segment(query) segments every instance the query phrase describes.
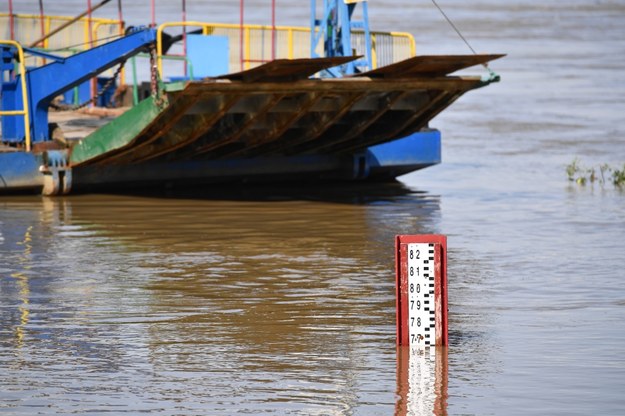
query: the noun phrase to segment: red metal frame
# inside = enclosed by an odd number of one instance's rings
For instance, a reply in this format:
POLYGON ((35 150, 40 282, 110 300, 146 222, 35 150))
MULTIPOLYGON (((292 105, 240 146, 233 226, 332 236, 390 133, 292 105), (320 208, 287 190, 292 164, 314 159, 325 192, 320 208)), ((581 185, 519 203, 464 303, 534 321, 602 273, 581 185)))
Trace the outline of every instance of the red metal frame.
POLYGON ((118 16, 120 31, 120 35, 123 35, 124 33, 123 13, 122 6, 122 0, 118 0, 118 16))
MULTIPOLYGON (((40 23, 40 27, 41 35, 42 39, 45 35, 45 22, 44 15, 45 17, 44 11, 43 0, 39 0, 40 23)), ((45 47, 45 43, 42 43, 41 47, 45 47)))
POLYGON ((11 40, 14 40, 15 38, 14 27, 14 22, 13 7, 12 0, 9 0, 9 9, 10 29, 10 36, 11 40))
POLYGON ((434 261, 435 273, 435 306, 436 346, 448 346, 448 327, 447 276, 446 260, 447 256, 447 240, 445 235, 402 235, 396 236, 395 244, 396 260, 396 313, 397 345, 410 345, 408 325, 408 284, 407 261, 407 245, 413 243, 420 243, 435 244, 435 257, 434 261))
POLYGON ((272 41, 271 54, 272 60, 275 60, 276 56, 276 50, 275 52, 276 46, 276 0, 272 0, 272 41))

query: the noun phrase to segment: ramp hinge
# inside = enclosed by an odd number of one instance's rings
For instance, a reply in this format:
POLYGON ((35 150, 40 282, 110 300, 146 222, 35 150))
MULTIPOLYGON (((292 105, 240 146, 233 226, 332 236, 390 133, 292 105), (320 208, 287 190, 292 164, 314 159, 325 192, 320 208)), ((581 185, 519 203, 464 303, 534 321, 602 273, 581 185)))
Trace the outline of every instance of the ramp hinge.
POLYGON ((72 181, 72 171, 69 162, 69 156, 67 150, 50 150, 43 153, 43 163, 40 167, 40 171, 44 176, 44 186, 41 194, 48 196, 61 195, 66 195, 71 191, 72 181))

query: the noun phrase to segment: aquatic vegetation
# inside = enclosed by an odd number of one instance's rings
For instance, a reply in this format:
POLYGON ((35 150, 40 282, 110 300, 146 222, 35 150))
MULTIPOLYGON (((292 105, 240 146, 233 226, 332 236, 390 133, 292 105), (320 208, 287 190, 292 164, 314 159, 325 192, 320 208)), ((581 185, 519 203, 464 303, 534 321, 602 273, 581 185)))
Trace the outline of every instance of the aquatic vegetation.
POLYGON ((612 167, 605 163, 595 167, 586 167, 582 166, 579 159, 575 158, 571 163, 566 166, 566 171, 568 180, 582 186, 586 185, 588 183, 592 184, 597 183, 603 187, 606 183, 610 183, 620 189, 625 189, 625 163, 621 169, 612 167))
POLYGON ((612 172, 612 180, 614 185, 619 187, 621 188, 625 187, 625 165, 624 163, 622 169, 613 169, 612 172))

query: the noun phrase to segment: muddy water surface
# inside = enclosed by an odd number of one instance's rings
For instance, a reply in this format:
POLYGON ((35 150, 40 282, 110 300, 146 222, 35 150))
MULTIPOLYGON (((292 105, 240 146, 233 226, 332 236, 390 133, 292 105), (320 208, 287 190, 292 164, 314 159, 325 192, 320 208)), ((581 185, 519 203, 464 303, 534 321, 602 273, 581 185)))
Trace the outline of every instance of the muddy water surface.
MULTIPOLYGON (((248 189, 241 193, 206 193, 140 196, 81 195, 64 198, 2 197, 0 206, 0 413, 21 415, 85 413, 226 414, 240 413, 385 415, 390 414, 502 414, 621 415, 625 407, 625 193, 609 184, 579 187, 566 181, 565 166, 578 156, 586 167, 607 163, 616 167, 625 163, 625 28, 625 5, 618 1, 574 1, 558 5, 528 0, 507 2, 483 1, 439 1, 478 51, 509 54, 491 65, 503 82, 469 93, 431 123, 444 132, 444 164, 403 178, 403 186, 365 189, 248 189), (406 387, 402 361, 395 348, 393 238, 396 233, 443 233, 449 236, 450 340, 449 354, 408 364, 431 382, 406 387)), ((420 53, 467 53, 467 49, 429 2, 369 2, 373 28, 411 31, 416 36, 420 53)), ((229 2, 187 1, 191 19, 237 22, 238 7, 229 2)), ((284 5, 279 8, 278 23, 307 25, 308 6, 284 5)), ((249 22, 268 22, 268 3, 249 1, 249 22)), ((49 13, 68 14, 79 8, 76 0, 51 4, 49 13)), ((149 13, 135 4, 126 10, 131 23, 141 23, 149 13)), ((179 13, 178 4, 159 2, 159 19, 179 13)), ((25 2, 23 7, 36 11, 37 2, 25 2)))

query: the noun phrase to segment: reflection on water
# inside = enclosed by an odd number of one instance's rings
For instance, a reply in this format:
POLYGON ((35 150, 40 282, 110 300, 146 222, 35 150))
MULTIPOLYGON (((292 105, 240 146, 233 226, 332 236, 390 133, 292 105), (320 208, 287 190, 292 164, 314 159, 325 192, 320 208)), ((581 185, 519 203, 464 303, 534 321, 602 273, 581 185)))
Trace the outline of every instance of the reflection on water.
POLYGON ((431 415, 447 415, 448 383, 448 352, 446 347, 427 348, 402 346, 397 348, 397 392, 398 398, 395 415, 410 415, 414 416, 431 415))
POLYGON ((24 328, 29 319, 29 303, 30 291, 28 277, 28 271, 33 267, 29 264, 32 251, 31 238, 32 226, 29 226, 25 233, 23 241, 16 244, 23 246, 23 252, 19 260, 22 265, 22 270, 11 274, 12 278, 16 279, 19 290, 19 297, 21 301, 21 305, 18 307, 19 315, 19 324, 15 326, 15 335, 18 351, 21 347, 24 339, 24 328))
POLYGON ((53 199, 16 197, 0 200, 3 239, 0 243, 1 265, 0 369, 0 384, 8 387, 1 404, 16 414, 29 414, 44 404, 53 412, 164 412, 230 414, 236 411, 300 412, 304 414, 391 413, 396 406, 396 372, 393 243, 396 234, 433 232, 439 211, 438 198, 399 186, 388 188, 279 190, 272 194, 254 192, 187 198, 181 194, 161 196, 81 196, 53 199))

